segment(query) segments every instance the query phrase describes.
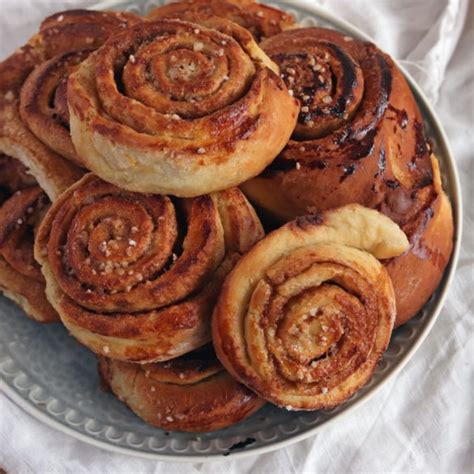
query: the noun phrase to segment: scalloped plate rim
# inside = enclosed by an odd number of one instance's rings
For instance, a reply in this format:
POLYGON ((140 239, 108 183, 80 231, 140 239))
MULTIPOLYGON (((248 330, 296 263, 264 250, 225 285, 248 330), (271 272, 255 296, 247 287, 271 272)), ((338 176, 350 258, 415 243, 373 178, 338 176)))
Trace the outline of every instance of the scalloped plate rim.
MULTIPOLYGON (((433 108, 424 94, 411 76, 399 63, 395 61, 407 80, 417 100, 418 105, 423 107, 424 111, 429 117, 444 159, 443 164, 449 176, 451 199, 455 224, 455 236, 452 256, 437 290, 438 301, 432 309, 426 323, 415 337, 412 345, 393 367, 386 372, 362 397, 340 412, 321 422, 316 427, 310 427, 302 432, 292 435, 287 439, 272 441, 263 446, 254 447, 250 446, 243 451, 233 452, 229 458, 233 460, 269 452, 298 442, 315 435, 325 426, 343 418, 373 397, 386 384, 395 378, 413 356, 427 336, 438 318, 447 296, 448 290, 453 280, 459 256, 462 233, 462 202, 458 172, 445 132, 433 108)), ((18 406, 38 420, 50 427, 88 444, 105 450, 153 460, 185 462, 222 461, 226 459, 221 452, 206 455, 184 454, 178 455, 152 452, 118 446, 92 437, 77 431, 73 428, 64 424, 41 410, 35 405, 22 397, 1 378, 0 383, 0 391, 18 406)), ((278 0, 270 3, 278 3, 286 7, 301 10, 309 16, 322 19, 355 36, 368 41, 373 41, 368 35, 350 23, 333 15, 320 6, 310 5, 305 0, 278 0)), ((126 3, 137 3, 137 0, 105 0, 88 7, 92 9, 106 9, 126 3)), ((170 434, 169 439, 174 439, 170 434)))

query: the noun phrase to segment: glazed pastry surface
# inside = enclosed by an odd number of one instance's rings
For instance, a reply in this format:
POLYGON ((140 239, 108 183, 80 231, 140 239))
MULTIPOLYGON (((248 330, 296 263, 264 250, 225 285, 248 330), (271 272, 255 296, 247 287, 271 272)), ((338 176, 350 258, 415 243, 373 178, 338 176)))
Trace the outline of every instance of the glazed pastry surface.
POLYGON ((294 128, 299 104, 288 92, 278 73, 278 68, 258 46, 248 31, 230 21, 214 17, 199 24, 170 20, 162 20, 135 26, 111 38, 105 45, 83 62, 70 77, 68 84, 68 99, 73 143, 83 164, 101 178, 130 191, 170 194, 181 197, 192 197, 232 187, 261 172, 285 146, 294 128))
POLYGON ((224 283, 213 317, 213 340, 218 358, 230 373, 265 399, 285 408, 312 410, 336 406, 346 400, 370 378, 380 357, 388 346, 396 314, 394 293, 391 281, 386 270, 378 260, 396 256, 408 249, 408 239, 395 223, 378 212, 358 205, 347 206, 293 221, 271 233, 253 247, 237 264, 224 283))
POLYGON ((244 386, 235 381, 223 368, 216 358, 211 345, 172 360, 165 362, 141 365, 99 357, 99 369, 102 377, 117 397, 125 403, 139 416, 151 425, 167 430, 198 432, 206 432, 218 430, 242 421, 263 406, 265 402, 244 386))
POLYGON ((261 47, 280 67, 284 80, 301 103, 299 118, 293 137, 282 152, 260 176, 244 184, 242 188, 252 202, 283 222, 300 216, 354 203, 379 210, 400 225, 411 241, 411 250, 387 266, 393 279, 397 301, 397 325, 404 323, 416 314, 436 288, 448 262, 452 248, 453 223, 449 201, 442 189, 436 160, 425 135, 423 120, 415 100, 405 79, 390 57, 371 43, 359 41, 335 31, 321 28, 307 28, 286 31, 263 42, 261 47), (445 232, 434 232, 443 227, 445 232))
POLYGON ((47 282, 47 296, 71 334, 94 352, 116 359, 143 363, 172 359, 210 342, 210 316, 224 276, 247 249, 263 235, 261 225, 253 209, 239 190, 234 188, 222 192, 190 199, 174 200, 167 196, 139 194, 122 190, 90 174, 70 188, 54 203, 41 224, 35 246, 35 257, 40 263, 47 282))

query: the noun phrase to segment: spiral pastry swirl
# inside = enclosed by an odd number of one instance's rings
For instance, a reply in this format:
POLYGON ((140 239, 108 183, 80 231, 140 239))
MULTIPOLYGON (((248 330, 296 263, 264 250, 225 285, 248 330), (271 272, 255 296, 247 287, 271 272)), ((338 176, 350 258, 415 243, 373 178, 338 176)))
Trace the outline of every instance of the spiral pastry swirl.
POLYGON ((255 212, 237 189, 177 202, 166 196, 141 194, 124 191, 91 175, 86 175, 55 202, 42 223, 36 242, 35 256, 40 263, 47 281, 47 296, 72 334, 94 352, 113 358, 144 363, 176 357, 204 344, 210 340, 209 321, 212 306, 220 281, 241 253, 262 236, 262 229, 255 212))
POLYGON ((174 2, 154 9, 147 15, 148 19, 153 21, 165 19, 177 19, 194 22, 198 23, 203 20, 215 16, 224 18, 232 21, 236 23, 250 31, 258 42, 264 39, 279 33, 294 26, 295 20, 291 15, 275 8, 249 0, 244 1, 234 0, 186 0, 174 2))
POLYGON ((28 277, 37 281, 44 281, 39 266, 33 256, 33 228, 37 223, 38 219, 41 218, 41 213, 48 201, 41 188, 35 186, 15 193, 0 209, 0 252, 7 262, 20 273, 28 277))
POLYGON ((42 23, 39 31, 28 42, 0 64, 0 151, 19 160, 28 168, 52 200, 84 174, 69 159, 80 165, 69 135, 69 121, 66 101, 67 77, 72 68, 86 57, 88 53, 103 44, 110 34, 142 20, 133 14, 76 10, 60 12, 45 19, 42 23))
POLYGON ((397 274, 391 272, 397 300, 397 326, 415 315, 438 285, 451 252, 453 225, 449 202, 439 183, 435 182, 437 164, 426 138, 421 115, 407 83, 391 58, 372 44, 359 41, 335 31, 318 28, 308 28, 284 32, 265 41, 261 46, 280 67, 284 80, 301 102, 300 114, 294 134, 284 150, 260 176, 244 184, 242 189, 252 201, 285 222, 299 216, 354 203, 379 210, 396 222, 407 234, 414 250, 421 243, 431 250, 410 252, 397 259, 397 274), (438 235, 426 229, 445 225, 446 232, 438 235), (439 255, 435 263, 430 263, 429 255, 439 255), (411 280, 409 295, 406 281, 411 280), (433 212, 442 206, 443 212, 433 212))
POLYGON ((33 256, 34 233, 49 203, 49 201, 39 186, 31 186, 27 179, 21 180, 24 170, 18 168, 19 163, 12 158, 2 157, 4 161, 8 161, 12 164, 8 168, 4 162, 1 168, 8 169, 13 172, 12 179, 9 183, 10 188, 14 183, 18 190, 5 200, 0 208, 0 286, 6 296, 18 303, 31 318, 39 322, 52 322, 60 320, 57 314, 48 302, 45 295, 45 282, 39 267, 33 256))
POLYGON ((38 139, 60 155, 74 162, 78 165, 82 165, 76 153, 70 137, 69 124, 69 114, 67 106, 67 80, 69 71, 75 66, 84 60, 93 50, 89 49, 82 49, 67 52, 59 55, 39 65, 30 75, 23 86, 21 94, 20 109, 21 118, 38 139))
MULTIPOLYGON (((83 175, 82 171, 63 156, 74 159, 75 154, 69 137, 65 87, 67 71, 55 66, 69 64, 79 48, 96 48, 105 41, 108 35, 131 22, 142 21, 134 15, 76 10, 67 12, 60 12, 44 20, 39 31, 24 45, 0 63, 0 188, 2 201, 10 198, 0 212, 2 223, 2 246, 0 264, 0 285, 4 294, 15 301, 35 320, 45 322, 57 320, 58 316, 46 299, 44 281, 32 257, 33 236, 42 212, 37 209, 46 199, 39 188, 31 189, 11 197, 16 191, 39 185, 52 200, 83 175), (20 95, 25 85, 24 95, 27 99, 23 112, 23 120, 20 114, 20 95), (27 196, 33 197, 30 204, 27 196), (31 75, 37 78, 27 79, 31 75)), ((78 53, 76 61, 80 60, 82 53, 78 53)))
POLYGON ((288 409, 317 409, 335 406, 347 399, 370 378, 380 357, 389 343, 395 317, 395 300, 391 282, 385 269, 376 258, 392 258, 409 248, 406 236, 395 223, 378 212, 356 205, 349 205, 325 213, 297 219, 270 234, 252 248, 239 262, 226 280, 213 316, 213 339, 218 357, 230 373, 265 399, 288 409))
MULTIPOLYGON (((289 30, 265 41, 262 46, 272 59, 279 64, 283 78, 301 103, 299 118, 293 137, 280 155, 259 178, 249 183, 244 189, 257 202, 284 220, 356 202, 367 207, 377 207, 400 187, 412 190, 429 185, 432 181, 432 169, 421 117, 408 85, 391 59, 372 44, 360 42, 335 31, 318 28, 289 30)), ((392 216, 399 224, 408 216, 405 208, 392 216)), ((413 208, 419 204, 412 197, 408 207, 413 208)))
POLYGON ((99 357, 99 368, 102 378, 118 398, 128 405, 134 412, 149 424, 167 430, 197 432, 207 432, 221 429, 239 422, 246 418, 262 407, 265 402, 244 386, 235 381, 223 368, 217 359, 211 345, 166 362, 141 365, 99 357))
POLYGON ((70 137, 69 118, 66 93, 69 73, 95 49, 103 44, 110 35, 140 21, 136 16, 124 13, 109 13, 90 11, 75 10, 64 13, 57 13, 42 22, 39 35, 41 39, 44 58, 52 58, 39 64, 29 76, 22 87, 20 103, 20 112, 22 120, 39 140, 55 152, 81 166, 82 165, 76 153, 70 137))
POLYGON ((258 47, 248 32, 232 22, 215 18, 205 22, 210 27, 173 20, 165 20, 137 25, 109 39, 107 43, 80 65, 68 81, 68 98, 73 142, 81 159, 89 169, 102 178, 128 190, 191 197, 230 187, 258 174, 283 148, 295 125, 298 106, 277 74, 278 69, 258 47))
POLYGON ((48 17, 41 23, 39 31, 25 45, 18 49, 10 56, 0 63, 0 89, 2 93, 0 97, 0 105, 18 100, 23 84, 35 67, 46 61, 66 52, 87 48, 95 49, 105 42, 109 35, 132 24, 143 21, 138 17, 132 14, 119 12, 102 12, 90 10, 71 10, 57 13, 48 17))

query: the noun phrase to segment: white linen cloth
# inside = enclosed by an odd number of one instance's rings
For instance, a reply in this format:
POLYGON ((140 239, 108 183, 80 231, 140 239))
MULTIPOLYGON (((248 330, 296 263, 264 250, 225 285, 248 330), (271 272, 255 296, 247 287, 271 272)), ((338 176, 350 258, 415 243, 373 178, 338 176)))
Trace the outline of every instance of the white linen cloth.
MULTIPOLYGON (((0 393, 0 467, 8 473, 167 473, 284 473, 415 472, 474 473, 474 420, 473 399, 474 377, 474 297, 473 285, 474 251, 473 159, 474 95, 474 2, 455 0, 312 0, 317 4, 353 23, 373 37, 382 48, 406 65, 431 100, 447 132, 460 173, 465 207, 463 248, 455 280, 438 321, 425 342, 401 373, 367 403, 332 426, 322 429, 315 437, 275 452, 234 461, 230 458, 220 462, 191 464, 157 462, 106 452, 78 441, 41 424, 0 393)), ((94 4, 94 0, 1 0, 0 58, 4 57, 27 39, 44 16, 57 10, 94 4)))

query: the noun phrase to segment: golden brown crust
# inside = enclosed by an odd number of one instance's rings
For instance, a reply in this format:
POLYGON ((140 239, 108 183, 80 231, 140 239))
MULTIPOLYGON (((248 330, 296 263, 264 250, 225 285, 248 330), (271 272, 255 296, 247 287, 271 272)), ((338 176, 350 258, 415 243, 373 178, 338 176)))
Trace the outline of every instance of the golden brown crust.
POLYGON ((36 215, 36 204, 46 199, 39 188, 29 190, 11 197, 16 191, 39 184, 52 201, 63 191, 82 176, 83 172, 56 152, 73 159, 72 144, 68 135, 67 126, 58 132, 53 119, 55 113, 67 122, 64 89, 64 71, 54 67, 63 60, 53 57, 78 48, 97 48, 114 31, 130 22, 141 21, 135 15, 84 11, 78 11, 61 12, 44 20, 38 33, 0 64, 0 167, 1 201, 9 198, 0 211, 0 232, 2 236, 0 284, 4 293, 19 304, 32 318, 42 322, 58 320, 58 315, 46 299, 44 281, 32 257, 34 230, 42 214, 36 215), (25 81, 27 81, 23 111, 25 123, 20 116, 20 94, 25 81), (51 119, 42 133, 39 126, 41 112, 51 119), (50 95, 55 95, 55 110, 49 108, 50 95), (59 87, 51 83, 50 72, 57 76, 59 87), (43 139, 46 145, 35 136, 31 130, 43 139), (41 105, 34 101, 38 98, 42 100, 41 105), (33 199, 28 204, 27 194, 33 199))
POLYGON ((19 113, 18 102, 0 104, 0 152, 20 161, 35 178, 40 186, 47 194, 50 199, 54 200, 65 189, 80 178, 83 172, 69 161, 54 153, 34 136, 21 120, 19 113))
POLYGON ((111 34, 121 29, 124 29, 131 25, 142 21, 142 18, 132 13, 116 11, 99 11, 91 10, 77 9, 58 12, 49 16, 42 21, 40 27, 41 32, 48 31, 48 35, 53 36, 61 35, 66 43, 66 47, 70 50, 83 48, 84 38, 91 38, 85 42, 92 48, 96 48, 102 44, 111 34), (80 44, 74 43, 74 41, 80 42, 80 44))
POLYGON ((254 211, 237 188, 192 199, 173 201, 168 197, 127 192, 88 174, 67 191, 55 202, 42 223, 36 240, 35 257, 40 262, 47 281, 48 298, 59 313, 63 322, 74 336, 95 352, 114 358, 142 363, 173 358, 201 346, 209 341, 210 313, 222 279, 242 253, 264 234, 254 211), (226 224, 234 219, 242 224, 239 228, 226 224))
POLYGON ((294 18, 289 14, 278 9, 252 1, 226 0, 186 0, 171 3, 154 9, 148 13, 147 18, 152 21, 167 19, 177 19, 199 23, 202 20, 215 16, 224 18, 232 21, 249 30, 258 41, 277 34, 294 26, 295 22, 294 18))
POLYGON ((41 218, 48 201, 41 188, 35 186, 18 191, 8 200, 4 203, 0 209, 0 253, 4 258, 15 270, 32 279, 39 281, 44 281, 41 274, 39 266, 35 261, 33 255, 33 232, 38 223, 41 218))
POLYGON ((38 265, 33 258, 33 246, 34 232, 47 204, 47 199, 32 177, 26 173, 26 168, 17 160, 2 154, 0 158, 0 290, 8 297, 19 304, 31 318, 39 322, 49 322, 60 321, 57 313, 47 301, 45 293, 45 282, 38 265))
POLYGON ((81 170, 62 157, 76 158, 68 133, 67 126, 59 126, 53 115, 58 114, 65 118, 65 75, 68 71, 55 68, 58 64, 65 65, 64 60, 56 57, 82 48, 95 49, 103 43, 111 33, 142 20, 131 14, 75 10, 68 12, 60 12, 44 20, 38 33, 9 57, 0 63, 0 151, 20 160, 31 172, 52 200, 80 177, 82 174, 81 170), (57 111, 49 107, 49 100, 58 86, 57 111), (22 110, 23 120, 20 116, 20 94, 25 81, 28 81, 23 95, 24 103, 22 110), (46 125, 40 126, 46 115, 46 125), (27 79, 37 66, 32 78, 27 79))
POLYGON ((0 256, 0 289, 4 295, 19 305, 31 319, 41 323, 50 323, 59 321, 59 316, 48 301, 45 292, 45 283, 30 279, 15 270, 0 256))
POLYGON ((41 141, 58 154, 74 162, 78 165, 82 165, 78 158, 70 137, 69 124, 69 117, 66 94, 68 73, 78 64, 84 60, 93 50, 89 49, 82 49, 67 52, 56 56, 36 67, 26 80, 21 91, 20 108, 20 114, 23 121, 35 135, 41 141))
POLYGON ((9 57, 0 63, 0 152, 19 160, 35 177, 52 200, 82 175, 79 169, 55 153, 38 141, 22 121, 19 112, 19 100, 20 92, 24 82, 33 69, 46 59, 42 36, 35 35, 27 44, 17 50, 9 57))
MULTIPOLYGON (((284 79, 293 89, 295 96, 301 100, 302 106, 295 134, 283 152, 257 180, 245 187, 249 195, 256 194, 256 201, 284 219, 345 205, 355 201, 365 206, 375 207, 388 200, 400 188, 413 191, 419 185, 425 186, 431 182, 432 170, 421 117, 408 85, 390 58, 371 44, 350 39, 335 31, 318 28, 309 28, 288 31, 267 40, 262 45, 272 59, 280 65, 284 79), (269 189, 273 191, 267 196, 264 191, 269 189)), ((390 217, 402 224, 407 215, 400 202, 399 210, 394 207, 390 217)), ((416 197, 410 206, 418 205, 416 197)))
POLYGON ((36 139, 23 124, 19 115, 19 97, 22 85, 35 66, 44 60, 44 52, 41 46, 41 37, 35 36, 25 45, 17 50, 10 56, 0 63, 0 152, 11 157, 18 159, 39 181, 42 188, 46 190, 50 198, 54 198, 58 194, 66 187, 73 182, 67 179, 73 176, 79 176, 78 170, 70 169, 67 162, 50 151, 41 144, 36 139))
POLYGON ((298 104, 289 94, 277 73, 278 69, 259 48, 247 31, 229 21, 215 18, 206 21, 206 26, 172 20, 152 22, 131 28, 114 37, 79 66, 68 82, 68 98, 73 142, 82 161, 93 171, 104 179, 128 190, 191 197, 231 187, 259 173, 281 150, 292 132, 296 119, 298 104))
POLYGON ((432 163, 434 172, 433 181, 434 196, 426 207, 418 213, 415 219, 403 227, 409 238, 411 248, 409 252, 386 263, 387 270, 392 280, 395 292, 397 304, 397 315, 395 326, 397 327, 411 319, 423 306, 437 288, 452 253, 454 229, 452 210, 449 199, 442 188, 441 178, 436 157, 432 154, 432 163))
POLYGON ((211 347, 206 347, 167 362, 141 365, 99 357, 99 369, 102 377, 114 393, 139 416, 151 425, 167 430, 198 432, 206 432, 221 429, 239 422, 246 418, 262 407, 265 402, 248 389, 234 380, 219 364, 211 347))
POLYGON ((350 205, 331 211, 297 219, 274 231, 254 246, 237 264, 225 281, 212 320, 213 341, 218 358, 232 375, 267 400, 290 409, 315 409, 333 407, 347 399, 370 378, 380 357, 388 345, 395 317, 395 297, 388 273, 376 258, 391 258, 404 252, 409 247, 406 237, 395 223, 378 212, 356 205, 350 205))
MULTIPOLYGON (((243 185, 242 189, 254 203, 284 221, 309 213, 315 213, 354 202, 379 210, 399 224, 411 240, 425 241, 423 233, 429 230, 424 224, 424 214, 439 207, 435 202, 443 191, 434 182, 434 171, 420 113, 408 85, 393 61, 372 44, 358 41, 334 31, 317 28, 308 28, 285 32, 263 42, 262 47, 281 68, 286 82, 293 88, 295 96, 303 102, 294 137, 277 159, 258 177, 243 185)), ((449 259, 451 248, 449 232, 437 242, 427 235, 428 247, 440 257, 433 266, 420 255, 403 256, 403 264, 392 264, 392 270, 396 265, 399 282, 394 284, 398 303, 397 325, 413 317, 435 288, 449 259), (402 282, 411 279, 412 289, 407 290, 402 282), (417 271, 423 267, 432 269, 422 274, 417 271), (413 295, 406 299, 408 290, 413 295)), ((449 211, 434 218, 448 229, 452 229, 452 219, 449 211)))

